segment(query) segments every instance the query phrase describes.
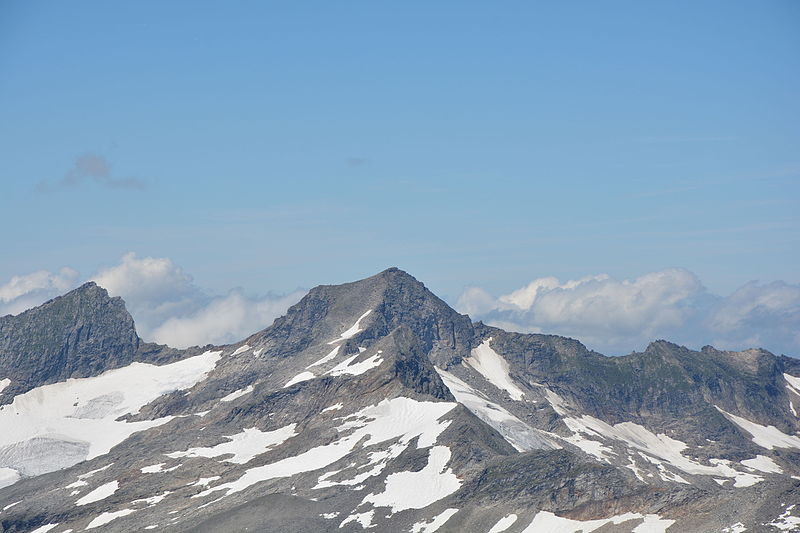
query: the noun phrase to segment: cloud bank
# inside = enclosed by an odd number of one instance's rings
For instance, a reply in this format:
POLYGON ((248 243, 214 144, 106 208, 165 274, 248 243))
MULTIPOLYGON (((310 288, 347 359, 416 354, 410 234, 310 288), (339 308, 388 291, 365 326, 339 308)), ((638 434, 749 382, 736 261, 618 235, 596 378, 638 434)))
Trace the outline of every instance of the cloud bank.
MULTIPOLYGON (((467 288, 454 306, 476 320, 514 331, 556 334, 577 338, 591 348, 610 355, 617 355, 643 349, 650 341, 661 338, 696 348, 709 344, 724 349, 766 348, 772 352, 800 356, 800 286, 778 281, 767 283, 749 282, 726 297, 709 293, 695 274, 683 269, 667 269, 628 280, 618 280, 603 274, 563 282, 553 277, 543 277, 507 294, 496 296, 479 287, 467 288)), ((252 295, 235 288, 224 294, 212 294, 197 286, 190 275, 168 258, 140 257, 128 252, 116 265, 100 270, 88 278, 107 289, 112 296, 121 296, 135 319, 140 336, 146 340, 178 347, 236 342, 269 325, 304 295, 305 290, 283 295, 270 294, 252 295)), ((64 268, 57 272, 40 271, 14 277, 0 287, 0 315, 16 314, 76 287, 83 279, 75 269, 64 268)))
MULTIPOLYGON (((211 295, 193 283, 192 277, 168 258, 138 257, 133 253, 127 253, 116 265, 100 270, 89 278, 107 290, 111 296, 121 296, 135 321, 138 333, 145 340, 182 348, 194 345, 223 344, 238 341, 268 326, 304 295, 306 291, 297 291, 284 295, 269 294, 253 296, 240 289, 233 289, 224 295, 211 295)), ((66 267, 57 274, 41 271, 23 276, 16 276, 0 288, 0 315, 16 314, 76 287, 79 283, 79 273, 66 267)))
POLYGON ((495 296, 477 286, 465 289, 455 307, 477 320, 513 331, 556 334, 577 338, 593 349, 615 355, 643 349, 650 341, 661 338, 696 348, 709 344, 724 349, 743 349, 751 347, 763 347, 774 352, 800 356, 800 286, 778 281, 766 284, 751 281, 728 296, 712 295, 694 274, 684 269, 669 269, 646 274, 631 280, 617 280, 603 274, 564 282, 552 277, 538 278, 523 287, 504 295, 495 296))

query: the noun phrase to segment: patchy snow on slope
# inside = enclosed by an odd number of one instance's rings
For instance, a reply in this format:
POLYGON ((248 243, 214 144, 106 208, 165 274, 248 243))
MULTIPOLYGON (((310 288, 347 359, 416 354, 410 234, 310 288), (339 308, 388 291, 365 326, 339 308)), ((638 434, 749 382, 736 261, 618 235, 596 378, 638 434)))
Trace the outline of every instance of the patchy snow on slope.
POLYGON ((263 347, 258 349, 253 350, 253 356, 257 358, 264 352, 264 348, 263 347))
POLYGON ((53 529, 58 526, 58 523, 50 523, 39 527, 30 532, 33 533, 45 533, 53 529))
POLYGON ((3 511, 3 512, 23 502, 20 500, 7 505, 3 507, 1 511, 3 511))
POLYGON ((549 511, 539 511, 534 519, 522 533, 589 533, 598 529, 607 524, 621 524, 633 520, 642 520, 642 522, 633 529, 631 533, 665 533, 668 527, 674 524, 675 520, 664 519, 654 514, 643 515, 636 513, 628 513, 604 519, 590 520, 586 521, 574 520, 557 516, 549 511))
POLYGON ((755 458, 741 461, 741 464, 747 467, 766 473, 772 473, 781 474, 784 472, 781 468, 772 458, 758 454, 755 458))
POLYGON ((429 522, 418 522, 414 524, 410 530, 410 533, 434 533, 454 515, 460 510, 456 508, 449 508, 444 511, 435 517, 429 522))
POLYGON ((799 393, 800 393, 800 377, 796 377, 786 373, 782 375, 789 385, 799 393))
POLYGON ((166 491, 162 493, 151 497, 134 500, 131 504, 144 503, 148 505, 148 506, 152 506, 157 504, 164 500, 172 491, 166 491))
POLYGON ((322 409, 321 413, 332 411, 339 410, 343 408, 343 404, 342 403, 339 403, 332 405, 323 409, 322 409))
POLYGON ((295 376, 286 383, 283 388, 287 388, 298 383, 299 383, 313 379, 316 377, 314 373, 309 371, 305 371, 295 376))
POLYGON ((306 370, 315 366, 322 365, 332 360, 336 357, 341 346, 336 346, 332 351, 325 356, 307 366, 306 370))
POLYGON ((275 430, 264 432, 256 428, 248 428, 237 434, 223 437, 230 440, 212 447, 205 447, 191 448, 185 451, 170 452, 165 455, 171 458, 192 457, 204 457, 211 458, 226 455, 234 455, 222 461, 238 464, 245 464, 257 456, 281 444, 291 437, 298 435, 295 431, 296 424, 294 423, 275 430))
POLYGON ((631 422, 623 422, 612 426, 603 421, 584 414, 581 418, 564 418, 564 422, 574 432, 622 441, 629 446, 647 454, 641 456, 652 463, 658 465, 662 479, 684 483, 688 483, 685 479, 663 468, 662 461, 689 474, 735 478, 735 487, 746 487, 763 480, 763 478, 736 470, 729 461, 711 459, 712 466, 702 464, 681 454, 689 445, 663 434, 655 434, 638 424, 631 422))
POLYGON ((429 452, 428 464, 421 470, 416 472, 399 472, 391 474, 387 477, 384 492, 368 495, 364 498, 363 503, 369 502, 380 507, 390 507, 393 514, 408 509, 419 509, 427 506, 451 494, 460 488, 461 482, 447 465, 451 456, 451 450, 445 446, 433 446, 429 452))
POLYGON ((236 349, 230 356, 234 356, 244 352, 250 349, 251 347, 246 344, 236 349))
POLYGON ((140 469, 142 473, 158 473, 163 471, 163 466, 167 463, 158 463, 158 464, 147 466, 140 469))
POLYGON ((362 513, 355 513, 349 516, 343 520, 339 526, 340 528, 344 527, 347 523, 355 522, 361 525, 363 529, 375 527, 376 526, 372 524, 372 520, 374 516, 374 510, 372 510, 362 513))
POLYGON ((792 515, 792 510, 796 505, 792 505, 787 508, 785 512, 775 519, 767 524, 765 524, 776 528, 781 531, 794 532, 800 530, 800 517, 792 515))
POLYGON ((123 510, 112 512, 105 512, 95 518, 87 525, 86 530, 91 529, 105 525, 118 518, 126 516, 136 511, 129 509, 123 509, 123 510))
POLYGON ((519 451, 527 451, 535 449, 556 449, 561 447, 544 437, 541 433, 513 415, 501 406, 488 400, 485 396, 452 374, 437 367, 435 369, 442 379, 444 383, 459 403, 463 404, 466 408, 480 419, 499 432, 507 442, 519 451))
POLYGON ((1 380, 0 381, 0 393, 11 384, 11 382, 9 378, 5 378, 1 380))
POLYGON ((745 526, 740 522, 736 522, 738 523, 733 524, 722 529, 722 533, 743 533, 747 530, 745 526))
POLYGON ((357 354, 345 360, 327 372, 325 373, 333 376, 346 375, 359 375, 364 373, 371 369, 380 366, 384 360, 379 355, 383 352, 379 350, 376 354, 364 360, 354 364, 351 364, 353 360, 360 356, 362 354, 357 354))
POLYGON ((517 521, 518 517, 516 514, 509 514, 498 521, 487 533, 501 533, 505 531, 510 527, 517 521))
POLYGON ((362 320, 371 313, 371 310, 368 310, 358 318, 356 322, 349 328, 340 335, 340 337, 332 341, 328 342, 329 345, 351 338, 361 331, 360 324, 361 320, 362 320))
POLYGON ((104 484, 95 489, 76 501, 76 505, 81 506, 98 501, 99 501, 108 497, 115 493, 119 489, 119 484, 117 480, 115 480, 104 484))
POLYGON ((406 446, 417 436, 418 448, 433 447, 437 438, 449 425, 450 421, 441 422, 439 419, 456 407, 457 403, 443 402, 425 402, 403 397, 383 400, 379 404, 367 407, 353 414, 343 418, 343 423, 336 429, 345 436, 329 444, 313 448, 296 456, 289 457, 273 463, 249 469, 237 480, 212 487, 192 497, 202 497, 221 490, 226 490, 225 496, 239 492, 257 483, 273 479, 287 477, 324 468, 344 458, 361 442, 363 447, 377 445, 396 438, 406 446))
POLYGON ((524 393, 512 380, 509 373, 509 366, 506 360, 492 349, 490 345, 492 338, 490 337, 479 346, 473 349, 469 358, 465 359, 466 363, 482 375, 497 388, 506 391, 513 400, 522 400, 524 393))
POLYGON ((250 385, 243 389, 240 389, 231 393, 220 399, 221 402, 230 402, 253 391, 254 389, 253 385, 250 385))
POLYGON ((136 414, 144 406, 160 396, 174 391, 188 389, 206 377, 215 366, 222 352, 210 352, 162 366, 138 363, 107 371, 96 377, 73 379, 39 387, 15 397, 13 402, 0 408, 0 447, 11 451, 16 463, 7 465, 23 472, 43 473, 71 466, 79 462, 102 455, 134 433, 166 423, 171 417, 135 422, 117 421, 124 414, 136 414), (43 449, 53 448, 54 454, 43 453, 43 449), (49 462, 41 462, 42 455, 49 457, 49 462), (70 453, 54 452, 68 448, 70 453))
POLYGON ((795 448, 800 449, 800 437, 786 434, 781 431, 774 426, 764 426, 727 412, 716 406, 718 410, 737 426, 751 434, 754 443, 766 449, 771 450, 775 448, 795 448))

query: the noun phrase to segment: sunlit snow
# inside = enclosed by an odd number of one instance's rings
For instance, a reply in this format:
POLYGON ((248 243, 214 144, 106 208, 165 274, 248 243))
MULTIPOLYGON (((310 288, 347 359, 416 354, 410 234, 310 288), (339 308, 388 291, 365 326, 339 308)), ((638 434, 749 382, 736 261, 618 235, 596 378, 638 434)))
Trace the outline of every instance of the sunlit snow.
POLYGON ((205 447, 191 448, 186 451, 179 451, 165 454, 170 458, 191 457, 205 457, 210 458, 228 455, 233 456, 222 460, 237 464, 245 464, 258 455, 284 442, 289 438, 296 435, 295 429, 296 425, 294 423, 272 431, 263 432, 256 428, 248 428, 237 434, 223 437, 230 440, 212 447, 205 447))
POLYGON ((76 501, 76 505, 81 506, 98 501, 99 501, 108 497, 115 493, 119 487, 118 481, 114 480, 114 481, 106 483, 93 490, 81 498, 76 501))
POLYGON ((100 515, 94 519, 87 525, 86 529, 92 529, 106 524, 120 517, 127 516, 135 511, 131 509, 123 509, 123 510, 112 512, 105 512, 100 515))
POLYGON ((423 448, 433 446, 441 433, 451 423, 438 420, 453 409, 457 404, 446 402, 421 402, 406 397, 382 400, 379 404, 368 407, 346 417, 337 430, 345 436, 329 444, 313 448, 296 456, 286 458, 273 463, 249 469, 237 480, 212 487, 194 496, 201 497, 222 490, 228 495, 241 491, 257 483, 272 479, 292 476, 299 473, 317 470, 328 466, 345 457, 360 443, 365 447, 378 444, 397 438, 405 445, 418 436, 418 447, 423 448))
POLYGON ((362 354, 357 354, 345 360, 330 370, 326 373, 333 376, 346 375, 360 375, 373 368, 379 367, 383 360, 380 356, 381 351, 378 351, 378 353, 364 360, 354 364, 351 362, 362 354))
POLYGON ((756 458, 741 461, 741 464, 759 471, 767 473, 773 473, 780 474, 784 472, 779 465, 771 458, 763 455, 757 455, 756 458))
POLYGON ((254 389, 253 385, 250 385, 243 389, 240 389, 231 393, 220 399, 221 402, 230 402, 253 391, 254 389))
POLYGON ((505 531, 515 523, 518 518, 516 514, 510 514, 500 519, 487 533, 501 533, 505 531))
POLYGON ((315 378, 315 374, 309 371, 305 371, 295 376, 287 382, 283 387, 286 388, 298 383, 310 380, 315 378))
POLYGON ((418 522, 413 525, 409 533, 434 533, 454 515, 460 510, 456 508, 449 508, 444 511, 435 517, 429 522, 418 522))
POLYGON ((509 366, 506 360, 498 354, 490 347, 491 337, 478 346, 471 351, 471 356, 464 361, 485 377, 488 381, 498 388, 507 392, 513 400, 521 400, 525 393, 514 383, 509 374, 509 366))
POLYGON ((163 394, 189 388, 203 379, 217 364, 221 351, 207 353, 162 366, 139 363, 108 371, 96 377, 73 379, 39 387, 15 397, 13 403, 0 407, 0 450, 13 461, 9 466, 32 475, 57 470, 106 453, 133 433, 166 423, 171 417, 135 422, 116 421, 125 414, 136 414, 142 407, 163 394), (43 456, 50 457, 47 462, 40 461, 43 456), (49 448, 53 453, 45 453, 49 448))
POLYGON ((495 429, 518 451, 526 451, 536 449, 555 449, 560 447, 549 439, 544 438, 539 432, 513 415, 501 406, 488 400, 480 393, 452 374, 437 367, 436 371, 455 398, 480 419, 495 429))
POLYGON ((339 338, 338 338, 333 341, 328 342, 328 344, 334 344, 343 340, 351 338, 361 331, 360 324, 361 320, 362 320, 371 313, 371 310, 368 310, 358 318, 356 322, 349 328, 341 334, 339 338))
POLYGON ((763 426, 727 412, 718 407, 716 408, 735 424, 752 435, 752 439, 754 443, 769 450, 776 448, 795 448, 800 449, 800 437, 786 434, 781 431, 774 426, 763 426))

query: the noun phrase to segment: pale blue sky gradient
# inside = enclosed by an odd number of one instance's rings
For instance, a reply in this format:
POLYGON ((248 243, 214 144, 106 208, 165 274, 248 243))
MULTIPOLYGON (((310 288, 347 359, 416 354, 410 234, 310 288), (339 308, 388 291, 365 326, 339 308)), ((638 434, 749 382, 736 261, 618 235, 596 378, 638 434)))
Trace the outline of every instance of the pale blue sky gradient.
POLYGON ((0 280, 39 269, 75 268, 87 276, 132 250, 141 256, 168 257, 193 275, 198 285, 222 292, 233 286, 263 293, 358 279, 393 265, 401 266, 453 302, 468 284, 498 292, 512 290, 539 276, 575 277, 604 272, 622 279, 669 267, 689 268, 713 291, 726 294, 749 280, 800 282, 800 105, 800 2, 716 2, 16 2, 0 3, 0 209, 3 229, 0 280), (111 166, 107 178, 60 185, 83 153, 103 157, 111 166))

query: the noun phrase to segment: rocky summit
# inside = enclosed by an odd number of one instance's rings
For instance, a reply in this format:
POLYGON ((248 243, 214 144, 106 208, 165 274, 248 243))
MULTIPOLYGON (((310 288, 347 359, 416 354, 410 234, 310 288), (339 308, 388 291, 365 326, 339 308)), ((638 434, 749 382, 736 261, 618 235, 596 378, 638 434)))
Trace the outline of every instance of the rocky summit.
POLYGON ((607 358, 566 337, 508 332, 473 321, 455 311, 406 272, 390 269, 358 282, 315 288, 270 327, 232 345, 177 350, 141 341, 123 302, 92 282, 20 315, 0 317, 0 531, 5 532, 267 532, 682 533, 800 532, 800 360, 757 349, 734 352, 705 347, 698 352, 658 339, 643 352, 607 358))

